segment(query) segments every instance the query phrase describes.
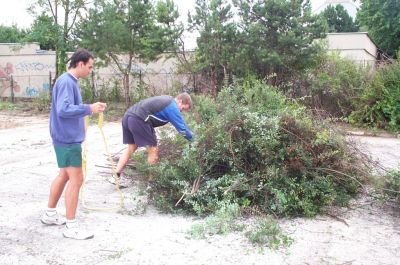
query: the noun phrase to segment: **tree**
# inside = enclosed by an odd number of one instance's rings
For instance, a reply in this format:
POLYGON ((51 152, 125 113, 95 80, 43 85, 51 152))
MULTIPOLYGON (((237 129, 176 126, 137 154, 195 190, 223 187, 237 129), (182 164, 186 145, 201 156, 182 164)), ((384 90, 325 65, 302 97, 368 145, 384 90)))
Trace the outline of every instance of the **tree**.
POLYGON ((23 42, 23 40, 27 34, 27 31, 23 29, 20 29, 15 25, 10 26, 6 26, 0 25, 0 43, 18 43, 23 42))
POLYGON ((329 5, 321 14, 321 16, 327 21, 328 25, 328 32, 356 32, 358 31, 358 27, 342 5, 339 4, 335 6, 329 5))
POLYGON ((391 56, 396 57, 396 51, 399 50, 400 44, 400 1, 396 0, 363 0, 357 15, 357 19, 362 26, 366 26, 371 37, 381 49, 385 51, 391 56))
POLYGON ((31 30, 24 39, 27 42, 39 42, 41 49, 48 50, 55 50, 57 46, 59 36, 57 34, 60 30, 58 25, 55 24, 53 18, 49 16, 45 13, 43 13, 36 18, 31 28, 31 30))
POLYGON ((86 7, 89 0, 36 0, 34 4, 29 8, 31 13, 38 16, 38 19, 44 13, 40 11, 40 15, 37 15, 37 8, 46 12, 50 14, 53 19, 55 25, 61 25, 55 28, 59 29, 55 34, 57 42, 55 47, 56 51, 56 76, 57 76, 66 70, 67 56, 67 49, 72 47, 70 45, 71 41, 70 36, 72 29, 73 29, 78 18, 81 17, 83 11, 86 7), (62 9, 61 13, 58 11, 62 9))
POLYGON ((179 14, 173 0, 159 1, 154 7, 151 1, 147 0, 116 0, 109 2, 102 0, 95 0, 94 7, 89 9, 87 18, 79 23, 79 29, 76 34, 82 45, 88 48, 104 61, 105 64, 114 63, 123 76, 125 102, 128 107, 130 104, 130 93, 129 81, 134 61, 138 60, 145 62, 155 60, 164 51, 177 49, 177 40, 182 33, 183 29, 183 25, 176 22, 179 14))
POLYGON ((206 71, 210 78, 211 84, 211 93, 215 99, 217 95, 218 87, 224 85, 228 85, 230 68, 232 59, 235 53, 236 40, 236 25, 233 21, 233 14, 231 10, 231 5, 225 0, 196 0, 196 12, 193 16, 189 14, 189 18, 190 30, 198 29, 200 36, 197 41, 196 60, 196 65, 199 70, 206 71))
POLYGON ((326 30, 323 23, 318 17, 311 14, 311 6, 309 0, 266 0, 262 1, 254 0, 234 0, 234 4, 238 9, 241 19, 240 28, 242 29, 240 39, 240 52, 237 57, 240 67, 246 71, 238 69, 237 73, 244 75, 253 74, 260 78, 264 78, 275 77, 269 82, 273 82, 277 85, 283 85, 293 79, 293 75, 305 69, 313 64, 320 48, 318 44, 314 42, 315 39, 324 37, 326 30))

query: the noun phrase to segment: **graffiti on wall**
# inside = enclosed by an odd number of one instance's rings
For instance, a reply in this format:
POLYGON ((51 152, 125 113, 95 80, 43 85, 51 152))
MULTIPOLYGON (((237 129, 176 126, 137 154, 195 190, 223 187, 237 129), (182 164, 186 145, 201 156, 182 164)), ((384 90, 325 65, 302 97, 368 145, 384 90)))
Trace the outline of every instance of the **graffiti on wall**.
MULTIPOLYGON (((49 91, 49 80, 54 77, 55 67, 55 54, 45 52, 42 54, 38 55, 36 49, 31 51, 26 51, 26 54, 19 54, 25 56, 13 56, 12 52, 8 55, 0 56, 0 97, 11 97, 11 78, 13 78, 13 91, 15 97, 36 97, 43 91, 49 91)), ((159 91, 168 90, 174 86, 187 86, 190 75, 186 76, 185 74, 179 75, 174 74, 177 63, 176 59, 164 58, 164 57, 159 60, 148 64, 137 62, 133 62, 131 73, 134 77, 129 80, 136 86, 138 82, 142 82, 152 89, 159 91)), ((122 79, 121 74, 115 65, 106 66, 95 70, 100 79, 108 80, 112 77, 121 81, 120 87, 122 88, 122 79)), ((101 83, 102 81, 96 80, 96 84, 101 83)), ((126 62, 123 66, 127 66, 126 62)))
POLYGON ((49 71, 53 71, 55 70, 55 66, 50 64, 47 64, 39 62, 28 62, 24 61, 15 65, 15 69, 22 72, 42 71, 46 71, 45 70, 49 71))
MULTIPOLYGON (((0 97, 6 96, 10 96, 11 95, 11 91, 7 95, 5 92, 10 90, 11 88, 11 83, 12 75, 14 72, 14 67, 11 62, 7 62, 5 66, 0 65, 0 97)), ((13 89, 15 93, 19 93, 21 90, 20 86, 18 84, 14 79, 13 81, 13 89)))
POLYGON ((43 83, 42 85, 42 89, 38 89, 37 87, 31 86, 27 86, 25 90, 26 95, 29 97, 33 97, 37 96, 42 92, 48 92, 50 87, 48 83, 43 83))
MULTIPOLYGON (((16 67, 12 63, 8 62, 4 66, 0 64, 0 97, 11 97, 11 86, 13 86, 14 96, 22 96, 33 97, 38 96, 41 92, 45 92, 49 91, 50 86, 48 82, 44 82, 42 78, 40 78, 42 81, 39 80, 39 82, 35 81, 32 82, 30 74, 29 76, 18 76, 20 80, 23 77, 27 78, 29 80, 26 85, 23 86, 19 84, 21 80, 17 81, 15 76, 12 75, 18 70, 25 69, 29 69, 29 71, 40 71, 44 67, 47 69, 51 68, 44 65, 46 64, 36 63, 32 63, 28 64, 24 63, 18 63, 16 67), (25 89, 21 89, 21 87, 25 87, 25 89), (11 83, 11 78, 13 80, 11 83)), ((46 80, 46 76, 44 80, 46 80)))

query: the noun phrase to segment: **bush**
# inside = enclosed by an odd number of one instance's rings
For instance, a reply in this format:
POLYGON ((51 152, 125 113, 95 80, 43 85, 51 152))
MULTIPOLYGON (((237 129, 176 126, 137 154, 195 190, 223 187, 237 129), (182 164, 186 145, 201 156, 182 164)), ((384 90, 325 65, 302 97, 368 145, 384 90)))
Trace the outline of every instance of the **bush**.
POLYGON ((396 60, 393 64, 381 66, 378 70, 372 81, 364 92, 361 98, 357 104, 357 110, 351 114, 350 119, 352 122, 357 124, 386 129, 399 132, 400 126, 400 61, 396 60))
POLYGON ((318 109, 322 109, 326 111, 330 114, 336 117, 346 117, 356 108, 355 104, 356 100, 360 97, 369 77, 369 69, 358 66, 353 62, 347 59, 342 58, 337 54, 328 55, 322 56, 318 65, 307 73, 308 88, 306 93, 309 97, 306 103, 313 108, 318 109))
POLYGON ((0 102, 0 110, 15 110, 16 108, 15 104, 8 102, 0 102))
POLYGON ((400 203, 400 171, 391 171, 385 176, 386 181, 384 190, 387 195, 391 198, 395 200, 400 203))
POLYGON ((247 237, 252 244, 262 246, 267 246, 273 249, 277 249, 281 246, 289 246, 293 243, 293 239, 283 233, 280 227, 276 221, 269 217, 262 219, 258 219, 254 227, 247 231, 246 234, 247 237))
POLYGON ((155 203, 164 210, 180 209, 202 215, 215 212, 220 208, 221 203, 233 203, 259 211, 279 215, 300 215, 313 216, 320 212, 323 206, 337 204, 344 205, 358 191, 364 172, 357 167, 357 161, 347 148, 343 140, 322 123, 314 120, 305 108, 287 100, 278 90, 258 81, 248 80, 242 84, 227 88, 220 93, 216 102, 204 96, 195 97, 195 109, 190 126, 196 133, 194 141, 189 144, 179 136, 163 137, 160 146, 160 162, 151 169, 157 176, 154 186, 155 203))
POLYGON ((208 236, 219 234, 226 234, 231 232, 240 231, 244 230, 244 225, 242 225, 237 221, 240 214, 240 209, 239 205, 235 204, 229 204, 225 205, 223 204, 214 214, 207 217, 203 223, 199 223, 192 226, 189 232, 192 237, 197 238, 205 238, 208 236))
POLYGON ((41 91, 38 95, 38 96, 33 99, 33 107, 39 111, 49 111, 51 106, 51 101, 49 91, 41 91))
POLYGON ((263 218, 259 217, 253 220, 247 220, 241 219, 241 207, 237 204, 222 203, 217 211, 206 218, 202 221, 192 226, 188 232, 193 238, 202 239, 215 235, 223 235, 234 232, 243 233, 253 245, 263 247, 265 246, 273 249, 277 249, 280 247, 288 247, 293 241, 290 237, 283 233, 277 221, 270 217, 263 218))
POLYGON ((97 87, 94 89, 93 85, 90 79, 83 79, 81 85, 81 92, 82 98, 84 102, 93 102, 97 101, 108 102, 121 102, 122 98, 121 92, 122 90, 121 82, 116 78, 112 78, 110 79, 105 79, 99 80, 97 87))

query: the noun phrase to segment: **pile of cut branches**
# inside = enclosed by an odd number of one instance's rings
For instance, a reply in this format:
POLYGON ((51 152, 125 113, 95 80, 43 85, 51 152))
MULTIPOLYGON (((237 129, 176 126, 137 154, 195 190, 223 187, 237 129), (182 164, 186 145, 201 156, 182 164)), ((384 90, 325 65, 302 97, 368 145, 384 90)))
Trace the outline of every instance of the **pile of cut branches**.
POLYGON ((180 209, 201 214, 216 212, 222 204, 236 203, 245 208, 278 216, 297 215, 313 216, 319 213, 324 206, 335 205, 345 205, 362 187, 368 171, 345 142, 344 138, 336 133, 321 121, 316 119, 303 107, 286 99, 279 91, 259 81, 249 81, 223 90, 215 101, 205 96, 195 96, 195 108, 190 124, 196 133, 195 140, 189 143, 180 136, 163 137, 160 146, 160 162, 151 169, 157 176, 154 187, 155 201, 160 208, 168 211, 180 209))

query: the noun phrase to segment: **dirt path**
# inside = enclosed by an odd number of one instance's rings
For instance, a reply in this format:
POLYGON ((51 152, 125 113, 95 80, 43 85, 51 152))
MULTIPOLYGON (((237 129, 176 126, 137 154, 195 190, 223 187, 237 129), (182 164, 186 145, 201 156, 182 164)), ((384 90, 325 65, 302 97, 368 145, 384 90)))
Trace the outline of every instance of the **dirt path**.
MULTIPOLYGON (((279 221, 282 227, 295 241, 289 248, 276 251, 251 246, 241 234, 235 233, 224 236, 214 236, 205 240, 190 239, 185 232, 193 223, 197 222, 195 217, 165 215, 159 213, 150 206, 146 207, 146 202, 139 189, 133 187, 123 190, 126 197, 126 209, 105 212, 85 210, 80 204, 77 219, 95 232, 95 239, 86 241, 75 241, 62 238, 62 228, 43 226, 39 220, 40 214, 46 205, 49 185, 57 172, 55 158, 48 131, 48 121, 46 116, 28 117, 5 114, 0 112, 0 260, 0 264, 155 264, 302 264, 398 264, 400 257, 400 216, 391 210, 379 205, 370 198, 364 198, 354 201, 352 209, 341 209, 340 219, 324 216, 313 219, 287 219, 279 221)), ((119 201, 118 193, 113 186, 105 181, 107 170, 95 165, 107 165, 100 133, 92 126, 88 132, 88 178, 85 191, 85 199, 89 205, 97 207, 109 207, 117 205, 119 201)), ((376 155, 391 167, 397 167, 400 160, 400 143, 399 139, 359 137, 366 149, 376 155)), ((122 149, 119 123, 106 123, 105 130, 111 151, 116 152, 122 149)), ((66 212, 61 202, 59 209, 61 213, 66 212)))

